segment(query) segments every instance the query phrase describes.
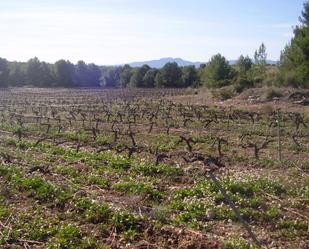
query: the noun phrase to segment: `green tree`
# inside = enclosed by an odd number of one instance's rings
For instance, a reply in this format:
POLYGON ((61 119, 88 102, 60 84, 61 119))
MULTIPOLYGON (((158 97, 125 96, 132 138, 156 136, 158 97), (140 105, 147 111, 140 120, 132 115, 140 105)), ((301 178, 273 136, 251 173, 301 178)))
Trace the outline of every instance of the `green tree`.
POLYGON ((90 79, 88 69, 88 67, 84 61, 80 60, 77 64, 75 68, 76 76, 76 82, 78 86, 85 87, 89 84, 90 79))
POLYGON ((10 71, 9 80, 9 84, 13 86, 22 86, 25 84, 26 80, 26 75, 23 69, 25 67, 24 64, 24 63, 15 62, 11 62, 9 65, 10 71))
POLYGON ((155 86, 155 82, 156 76, 158 72, 158 70, 154 68, 153 68, 149 70, 148 70, 144 76, 143 80, 144 84, 145 87, 149 88, 153 88, 155 86))
POLYGON ((123 88, 127 87, 130 81, 132 74, 132 67, 129 65, 128 64, 124 65, 121 69, 120 77, 119 81, 119 85, 118 86, 122 88, 123 88))
POLYGON ((196 70, 195 66, 186 66, 182 68, 182 79, 183 87, 188 87, 190 86, 195 87, 199 86, 199 82, 197 70, 196 70))
POLYGON ((201 74, 201 79, 204 86, 211 88, 215 88, 222 87, 228 85, 232 83, 232 80, 235 74, 233 69, 229 64, 227 60, 221 54, 217 54, 212 57, 208 63, 205 68, 202 69, 201 74))
POLYGON ((161 72, 162 71, 158 71, 155 78, 155 87, 159 88, 163 87, 164 84, 163 79, 161 72))
POLYGON ((87 86, 94 87, 99 87, 100 85, 101 72, 100 67, 92 63, 90 64, 88 64, 88 78, 89 82, 88 82, 87 86))
POLYGON ((174 63, 166 63, 164 66, 160 71, 160 75, 159 75, 157 80, 156 79, 156 84, 157 86, 170 87, 180 87, 182 86, 182 82, 181 75, 182 77, 182 72, 177 63, 173 62, 174 63), (160 82, 157 81, 159 81, 160 79, 160 82))
POLYGON ((259 48, 260 49, 256 50, 254 55, 255 63, 256 64, 262 67, 265 67, 267 64, 267 59, 266 46, 262 43, 259 48))
POLYGON ((237 61, 236 65, 239 71, 239 74, 242 76, 246 76, 249 71, 252 67, 253 63, 251 59, 250 60, 249 56, 244 57, 242 54, 237 61))
POLYGON ((130 87, 146 87, 144 80, 144 77, 146 74, 150 69, 151 68, 147 65, 143 65, 142 67, 135 68, 133 69, 133 73, 130 80, 130 87))
POLYGON ((56 75, 57 86, 67 87, 71 87, 75 86, 74 77, 75 79, 75 72, 74 65, 68 61, 62 60, 60 60, 55 63, 56 75))
POLYGON ((51 87, 55 85, 55 76, 52 71, 51 67, 52 66, 44 62, 41 63, 41 67, 40 69, 42 74, 41 77, 40 81, 40 86, 45 87, 51 87))
POLYGON ((100 85, 107 88, 113 88, 117 86, 119 86, 120 75, 122 70, 121 67, 102 67, 101 70, 102 72, 100 80, 100 85))
POLYGON ((295 86, 300 86, 304 87, 309 88, 309 0, 304 5, 304 9, 300 18, 301 24, 297 26, 294 30, 294 36, 289 44, 286 46, 281 55, 280 64, 280 81, 285 84, 295 86))
POLYGON ((41 63, 37 57, 34 57, 27 62, 27 66, 26 73, 28 81, 28 84, 38 87, 41 87, 43 84, 42 79, 43 71, 42 73, 41 63))
POLYGON ((252 73, 253 63, 251 59, 247 56, 245 58, 242 54, 237 61, 236 66, 236 67, 238 71, 237 77, 235 83, 235 90, 238 92, 240 92, 247 88, 252 87, 253 85, 252 73))
POLYGON ((8 63, 6 59, 0 58, 0 88, 4 88, 8 87, 9 75, 9 70, 8 63))

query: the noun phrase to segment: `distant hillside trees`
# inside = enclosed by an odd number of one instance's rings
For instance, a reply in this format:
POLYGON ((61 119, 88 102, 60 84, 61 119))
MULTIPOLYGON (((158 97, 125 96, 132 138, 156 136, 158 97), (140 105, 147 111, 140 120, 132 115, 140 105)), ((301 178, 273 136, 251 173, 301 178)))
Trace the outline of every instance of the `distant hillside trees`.
POLYGON ((116 66, 98 66, 94 64, 88 64, 83 61, 79 61, 75 64, 65 60, 60 60, 53 64, 40 61, 37 57, 31 59, 27 62, 8 62, 6 59, 0 58, 0 88, 25 86, 44 87, 92 87, 123 88, 127 87, 134 88, 145 88, 160 87, 165 88, 196 87, 203 86, 209 88, 219 88, 224 87, 227 93, 226 96, 231 96, 238 92, 250 87, 268 85, 286 85, 309 88, 309 0, 304 5, 304 9, 300 18, 301 24, 294 29, 294 36, 291 41, 282 52, 281 59, 279 65, 267 65, 267 49, 263 42, 255 52, 253 61, 249 56, 240 56, 235 65, 230 65, 226 58, 220 54, 215 55, 205 64, 201 64, 199 68, 192 66, 185 66, 181 67, 176 63, 167 63, 160 69, 152 68, 147 65, 139 67, 131 67, 130 65, 116 66))
MULTIPOLYGON (((120 78, 122 70, 122 67, 116 66, 111 66, 109 67, 102 67, 101 70, 100 84, 102 87, 109 88, 120 87, 120 78)), ((122 84, 124 83, 123 81, 122 84)), ((129 83, 128 81, 127 84, 129 83)))
POLYGON ((141 88, 146 87, 151 87, 147 85, 144 78, 146 74, 151 68, 147 65, 143 65, 142 67, 134 68, 132 71, 132 75, 129 83, 130 87, 137 87, 141 88))
POLYGON ((156 76, 156 86, 159 87, 171 88, 176 87, 180 87, 182 86, 182 82, 181 75, 182 77, 182 72, 180 68, 177 63, 173 62, 174 63, 166 63, 162 69, 160 70, 158 74, 159 74, 157 78, 156 76))
POLYGON ((252 67, 253 66, 253 62, 252 61, 249 57, 249 56, 244 57, 242 54, 237 61, 236 63, 237 69, 238 67, 239 75, 242 77, 247 77, 248 73, 252 67))
POLYGON ((186 66, 182 68, 182 74, 181 78, 182 86, 185 87, 189 87, 191 86, 196 87, 200 86, 200 81, 197 70, 196 70, 195 66, 186 66))
POLYGON ((280 63, 280 79, 285 85, 298 86, 309 88, 309 0, 304 5, 304 9, 300 18, 301 24, 297 26, 294 30, 294 36, 291 41, 285 48, 282 53, 280 63))
POLYGON ((76 85, 80 87, 99 87, 100 85, 100 81, 101 73, 100 68, 96 65, 92 63, 87 65, 84 61, 78 61, 78 62, 75 68, 76 72, 75 71, 76 81, 76 85))
POLYGON ((28 85, 32 85, 38 87, 46 87, 51 86, 50 83, 51 82, 45 81, 48 76, 50 74, 49 69, 41 63, 37 57, 31 59, 27 62, 26 73, 27 79, 27 83, 28 85), (44 75, 47 74, 49 74, 48 75, 44 75))
POLYGON ((58 60, 56 63, 52 64, 41 61, 36 57, 26 62, 8 62, 4 59, 1 60, 2 73, 2 87, 10 86, 17 87, 22 86, 45 87, 92 87, 123 88, 127 87, 134 88, 149 88, 158 87, 167 88, 198 87, 202 85, 211 88, 216 88, 233 84, 243 85, 237 89, 243 89, 252 85, 254 78, 254 70, 260 66, 254 64, 250 58, 241 56, 236 65, 231 66, 223 55, 217 54, 206 64, 202 64, 198 69, 193 66, 186 66, 180 67, 176 62, 168 63, 161 69, 152 68, 147 65, 139 67, 131 67, 130 65, 116 66, 98 66, 92 63, 88 64, 81 60, 74 64, 67 60, 58 60))
POLYGON ((56 76, 55 85, 58 87, 72 87, 76 86, 76 82, 75 69, 74 65, 68 61, 62 60, 60 60, 55 63, 55 72, 56 76))
POLYGON ((6 88, 8 86, 9 76, 9 72, 8 63, 6 59, 0 58, 0 88, 6 88))
POLYGON ((235 83, 235 88, 236 92, 240 92, 247 88, 252 87, 254 83, 252 79, 252 72, 253 66, 254 66, 252 61, 249 57, 249 56, 244 57, 242 54, 237 61, 235 67, 237 71, 235 83))
POLYGON ((119 76, 119 77, 118 85, 116 86, 123 88, 127 87, 129 83, 132 76, 132 67, 129 65, 127 64, 122 67, 121 72, 119 76))
POLYGON ((146 73, 143 78, 144 85, 149 88, 151 88, 155 87, 156 74, 157 75, 159 71, 159 70, 154 68, 150 68, 152 69, 149 69, 146 73))
POLYGON ((224 87, 229 92, 229 96, 242 91, 247 88, 266 85, 273 86, 272 85, 302 87, 309 88, 309 0, 304 5, 304 9, 300 18, 300 24, 294 30, 294 36, 290 42, 282 52, 279 65, 268 65, 267 60, 267 49, 263 42, 255 52, 253 60, 248 56, 241 55, 238 59, 235 65, 230 65, 226 58, 220 54, 216 54, 210 59, 208 63, 200 64, 199 69, 194 66, 180 66, 175 62, 166 63, 161 69, 152 68, 147 65, 136 67, 131 67, 130 65, 116 66, 99 66, 92 63, 88 64, 81 60, 74 64, 66 60, 60 60, 53 64, 44 62, 35 57, 26 62, 10 62, 3 58, 0 58, 0 88, 28 86, 41 87, 90 87, 123 88, 127 87, 134 88, 147 88, 158 87, 167 88, 196 87, 203 86, 209 88, 219 88, 224 87))
POLYGON ((9 69, 10 73, 9 74, 9 78, 7 82, 8 83, 12 86, 18 87, 19 86, 23 86, 26 81, 26 73, 24 69, 26 67, 26 63, 11 62, 9 65, 9 69))
POLYGON ((235 74, 234 70, 229 64, 225 57, 220 54, 216 54, 218 55, 213 56, 208 63, 202 70, 201 75, 201 79, 203 83, 204 86, 211 88, 216 88, 226 86, 232 83, 232 80, 235 74))

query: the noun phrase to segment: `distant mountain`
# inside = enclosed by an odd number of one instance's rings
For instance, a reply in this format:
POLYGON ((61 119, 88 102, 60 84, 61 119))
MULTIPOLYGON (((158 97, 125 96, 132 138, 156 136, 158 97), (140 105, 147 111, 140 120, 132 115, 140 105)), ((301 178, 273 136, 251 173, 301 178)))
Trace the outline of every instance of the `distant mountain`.
POLYGON ((137 62, 129 63, 130 66, 135 67, 139 67, 146 64, 153 68, 162 68, 166 63, 171 62, 175 62, 180 66, 186 66, 193 65, 197 67, 199 67, 202 62, 193 62, 184 60, 180 58, 176 58, 166 57, 168 58, 163 58, 156 60, 152 60, 140 62, 137 62))
MULTIPOLYGON (((135 67, 140 67, 145 64, 153 68, 162 68, 166 63, 171 62, 175 62, 179 65, 177 66, 185 66, 194 65, 195 67, 199 67, 200 65, 204 63, 206 64, 206 62, 193 62, 181 59, 182 58, 178 58, 166 57, 168 58, 163 58, 156 60, 152 60, 139 62, 135 62, 129 63, 130 66, 135 67)), ((277 64, 277 61, 269 60, 268 59, 267 63, 272 65, 277 64)), ((229 64, 233 65, 236 64, 237 60, 231 60, 230 59, 229 64)))

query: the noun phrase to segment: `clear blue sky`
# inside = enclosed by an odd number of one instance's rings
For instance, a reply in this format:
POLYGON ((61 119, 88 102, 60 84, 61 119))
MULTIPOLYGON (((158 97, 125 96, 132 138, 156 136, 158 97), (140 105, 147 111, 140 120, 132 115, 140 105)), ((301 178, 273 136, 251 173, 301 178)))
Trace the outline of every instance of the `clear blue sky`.
POLYGON ((114 64, 167 57, 178 57, 194 61, 208 61, 211 56, 217 53, 222 53, 227 59, 237 59, 242 54, 252 56, 254 52, 263 41, 266 45, 269 59, 278 60, 280 52, 289 41, 292 36, 292 27, 298 24, 298 19, 303 8, 304 0, 0 0, 0 56, 12 60, 25 61, 32 57, 36 56, 45 61, 52 62, 62 58, 75 62, 81 59, 87 62, 94 62, 98 64, 114 64))

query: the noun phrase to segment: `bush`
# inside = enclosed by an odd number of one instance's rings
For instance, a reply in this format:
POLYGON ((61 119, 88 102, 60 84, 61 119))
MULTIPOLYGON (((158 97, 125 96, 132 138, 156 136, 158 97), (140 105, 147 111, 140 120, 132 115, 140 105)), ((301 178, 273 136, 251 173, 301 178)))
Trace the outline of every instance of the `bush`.
POLYGON ((220 89, 216 89, 212 91, 213 96, 218 99, 223 101, 231 98, 235 96, 234 92, 234 88, 231 86, 227 87, 221 88, 220 89))
POLYGON ((267 90, 265 94, 264 93, 264 98, 267 100, 274 100, 272 99, 276 97, 279 98, 283 96, 281 92, 279 90, 272 88, 268 90, 267 90))
POLYGON ((235 83, 234 88, 237 93, 240 93, 246 89, 254 86, 253 81, 250 80, 246 78, 242 77, 241 77, 237 79, 235 83))
POLYGON ((205 68, 202 69, 201 75, 201 79, 203 83, 206 87, 213 88, 219 88, 231 84, 232 79, 235 75, 235 73, 233 69, 229 64, 227 60, 222 55, 218 54, 214 56, 213 56, 205 68))

